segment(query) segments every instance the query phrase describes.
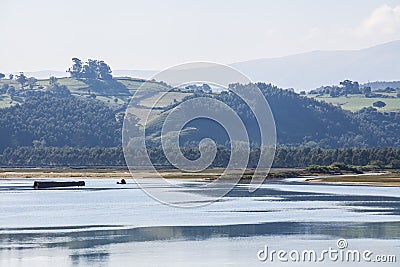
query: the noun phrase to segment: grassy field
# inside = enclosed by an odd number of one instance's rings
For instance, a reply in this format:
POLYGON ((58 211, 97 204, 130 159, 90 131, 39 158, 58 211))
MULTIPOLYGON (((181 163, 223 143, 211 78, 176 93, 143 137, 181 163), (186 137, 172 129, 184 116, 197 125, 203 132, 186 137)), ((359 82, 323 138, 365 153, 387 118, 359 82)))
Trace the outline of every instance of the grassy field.
MULTIPOLYGON (((386 106, 377 110, 384 112, 396 112, 400 111, 400 98, 367 98, 363 95, 358 94, 356 95, 352 95, 337 97, 333 98, 328 95, 319 96, 315 94, 311 94, 306 96, 312 98, 319 101, 324 101, 328 103, 342 107, 344 110, 348 110, 353 112, 358 111, 365 107, 372 107, 374 102, 378 101, 382 101, 386 103, 386 106)), ((387 93, 385 95, 396 96, 396 93, 387 93)))
MULTIPOLYGON (((87 80, 80 80, 72 78, 58 78, 57 81, 60 85, 65 85, 70 91, 72 95, 85 98, 91 94, 95 94, 97 99, 104 102, 113 107, 119 107, 128 104, 132 96, 136 93, 139 88, 143 89, 136 96, 137 98, 141 98, 149 104, 154 99, 146 100, 147 97, 151 97, 161 91, 165 91, 169 89, 161 83, 150 81, 145 82, 141 79, 127 78, 120 77, 110 81, 96 80, 91 81, 87 80)), ((21 85, 14 80, 4 79, 0 79, 0 89, 5 83, 10 86, 14 86, 17 91, 24 90, 42 91, 48 89, 49 85, 49 79, 38 80, 33 88, 31 89, 27 86, 21 89, 21 85)), ((5 92, 0 92, 0 108, 8 107, 24 101, 15 96, 12 102, 10 98, 5 92)), ((165 98, 160 104, 163 106, 167 106, 173 102, 173 99, 180 100, 187 94, 179 95, 181 93, 176 93, 172 100, 165 98)))
MULTIPOLYGON (((128 104, 133 94, 139 105, 145 108, 151 108, 154 102, 159 100, 155 107, 162 108, 174 103, 175 101, 179 102, 190 93, 186 92, 169 92, 165 97, 161 97, 163 93, 171 89, 162 83, 140 79, 124 77, 119 77, 109 81, 97 80, 93 81, 70 78, 60 78, 56 81, 61 85, 65 85, 71 92, 74 96, 83 97, 89 97, 90 94, 95 94, 97 99, 102 101, 111 106, 117 108, 128 104)), ((373 102, 380 101, 386 102, 386 106, 377 110, 383 112, 400 112, 400 98, 367 98, 363 95, 350 95, 333 98, 326 94, 322 96, 310 93, 307 97, 316 99, 318 101, 324 101, 339 106, 345 110, 354 112, 366 107, 372 107, 373 102)), ((8 107, 24 101, 16 96, 12 101, 5 91, 0 94, 0 108, 8 107)), ((34 91, 46 90, 49 86, 49 79, 38 80, 33 88, 34 91)), ((18 90, 22 90, 21 86, 14 80, 4 79, 0 79, 0 88, 5 84, 13 86, 18 90)), ((396 93, 380 93, 385 95, 396 96, 396 93)), ((27 85, 23 90, 29 90, 27 85)))
POLYGON ((191 93, 176 92, 168 92, 166 95, 165 92, 160 92, 152 96, 144 99, 139 102, 139 104, 150 108, 154 106, 155 107, 166 107, 171 104, 172 104, 177 101, 178 102, 179 102, 185 97, 189 95, 191 95, 191 93))

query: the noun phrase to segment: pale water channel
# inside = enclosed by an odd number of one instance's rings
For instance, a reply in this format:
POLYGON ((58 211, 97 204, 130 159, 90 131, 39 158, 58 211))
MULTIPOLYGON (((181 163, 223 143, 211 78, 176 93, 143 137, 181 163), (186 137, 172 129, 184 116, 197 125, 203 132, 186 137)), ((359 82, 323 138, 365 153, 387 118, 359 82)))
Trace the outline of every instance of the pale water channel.
MULTIPOLYGON (((127 185, 117 185, 115 179, 85 179, 85 188, 37 190, 32 189, 33 179, 1 179, 0 184, 0 266, 207 266, 400 266, 400 187, 382 187, 315 184, 306 184, 292 180, 269 181, 254 193, 249 193, 245 185, 238 185, 225 197, 213 204, 198 208, 182 209, 161 204, 149 197, 130 179, 127 185), (321 258, 322 252, 330 249, 345 253, 349 250, 358 251, 362 254, 367 250, 372 253, 366 259, 352 260, 330 258, 326 253, 323 259, 310 260, 300 257, 304 251, 313 250, 317 253, 317 258, 321 258), (288 252, 279 259, 276 254, 269 255, 272 250, 288 252), (345 246, 341 248, 337 247, 339 238, 345 246), (300 256, 299 261, 294 261, 297 250, 300 256), (389 262, 378 262, 382 258, 389 262)), ((196 182, 176 181, 176 183, 192 183, 196 182)))

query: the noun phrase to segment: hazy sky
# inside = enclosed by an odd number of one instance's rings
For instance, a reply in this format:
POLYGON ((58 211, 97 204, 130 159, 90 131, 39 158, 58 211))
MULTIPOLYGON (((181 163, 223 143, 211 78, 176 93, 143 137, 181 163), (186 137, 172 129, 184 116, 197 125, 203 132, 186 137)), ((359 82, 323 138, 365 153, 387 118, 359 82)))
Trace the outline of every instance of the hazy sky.
POLYGON ((0 72, 47 70, 64 70, 71 66, 71 57, 102 59, 109 63, 113 69, 160 69, 184 62, 193 61, 210 61, 222 63, 230 63, 259 58, 276 57, 313 50, 358 49, 385 42, 400 39, 400 0, 244 0, 240 1, 230 0, 145 0, 141 1, 103 0, 25 0, 0 0, 0 72))

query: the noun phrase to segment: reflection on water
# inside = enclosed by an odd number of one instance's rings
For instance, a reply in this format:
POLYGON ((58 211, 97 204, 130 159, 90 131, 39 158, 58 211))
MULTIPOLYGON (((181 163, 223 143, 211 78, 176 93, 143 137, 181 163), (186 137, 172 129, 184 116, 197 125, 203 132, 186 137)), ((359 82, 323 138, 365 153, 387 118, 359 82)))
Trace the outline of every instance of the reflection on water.
MULTIPOLYGON (((400 222, 366 223, 336 223, 314 222, 310 223, 288 222, 275 222, 271 223, 248 224, 230 225, 208 226, 170 226, 148 227, 113 229, 115 226, 103 227, 108 229, 99 229, 99 226, 83 227, 78 231, 72 231, 67 227, 63 228, 63 232, 49 230, 37 234, 35 230, 17 229, 7 229, 13 233, 4 233, 0 234, 0 250, 9 249, 24 249, 33 248, 38 246, 51 248, 56 247, 64 247, 70 249, 85 249, 94 248, 100 246, 123 243, 168 240, 202 240, 225 237, 232 238, 242 237, 265 236, 308 235, 325 236, 328 238, 338 238, 342 237, 351 238, 398 239, 400 239, 400 222), (16 244, 21 245, 16 248, 16 244), (92 231, 92 227, 96 229, 92 231)), ((74 226, 74 230, 80 229, 74 226)))
POLYGON ((83 265, 91 265, 95 264, 100 267, 102 263, 106 263, 108 260, 109 256, 110 256, 108 252, 102 252, 100 251, 98 252, 78 253, 74 253, 69 256, 70 258, 71 264, 76 266, 83 265))
POLYGON ((276 182, 265 185, 254 193, 250 193, 245 186, 239 185, 220 201, 209 206, 192 209, 181 209, 162 205, 149 198, 132 183, 121 189, 111 180, 88 180, 86 189, 51 190, 35 191, 28 186, 29 180, 9 180, 1 181, 0 208, 0 266, 42 266, 46 265, 71 266, 99 266, 120 265, 133 260, 141 265, 158 266, 188 266, 207 262, 211 265, 251 266, 260 264, 254 256, 257 251, 265 242, 300 246, 312 240, 312 245, 318 247, 331 244, 326 242, 341 238, 351 239, 352 244, 360 246, 368 244, 368 249, 378 249, 391 250, 400 257, 400 199, 399 188, 319 185, 306 185, 296 182, 276 182), (196 258, 200 262, 187 262, 196 258), (215 248, 218 253, 208 249, 215 248))

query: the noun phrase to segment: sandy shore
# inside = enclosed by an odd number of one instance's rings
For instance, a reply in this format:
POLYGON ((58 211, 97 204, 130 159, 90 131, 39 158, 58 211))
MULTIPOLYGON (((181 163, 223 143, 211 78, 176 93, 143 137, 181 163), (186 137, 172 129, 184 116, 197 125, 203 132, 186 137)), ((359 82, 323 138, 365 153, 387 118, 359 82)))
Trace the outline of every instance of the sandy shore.
POLYGON ((360 185, 383 186, 389 186, 396 187, 400 186, 400 173, 393 173, 388 172, 384 173, 365 174, 361 175, 342 175, 322 177, 314 178, 309 178, 302 181, 313 183, 332 183, 345 184, 360 185))
MULTIPOLYGON (((125 178, 159 178, 159 176, 151 171, 143 170, 136 171, 132 174, 127 169, 81 169, 59 168, 2 168, 0 171, 0 178, 89 178, 93 179, 112 178, 120 179, 125 178)), ((168 179, 206 180, 208 181, 218 179, 225 169, 208 169, 198 173, 186 172, 170 169, 165 170, 158 170, 162 177, 168 179)), ((277 168, 271 170, 270 175, 281 175, 283 174, 296 176, 297 169, 283 169, 277 168)), ((251 178, 253 171, 247 170, 243 177, 247 179, 251 178)), ((242 172, 237 169, 238 174, 242 172)))
MULTIPOLYGON (((127 169, 89 169, 51 168, 4 168, 0 170, 0 178, 74 178, 107 179, 151 178, 160 178, 157 174, 145 170, 141 171, 135 171, 133 175, 127 169)), ((327 183, 350 184, 360 185, 383 186, 400 186, 400 172, 385 173, 379 173, 356 175, 337 175, 308 178, 304 178, 303 182, 312 183, 327 183)), ((187 173, 177 170, 158 170, 163 178, 169 179, 204 180, 208 181, 218 179, 223 171, 223 169, 210 169, 199 173, 187 173)), ((278 175, 284 173, 289 173, 295 171, 294 169, 272 169, 270 175, 278 175)), ((251 179, 251 171, 246 171, 243 182, 251 179)))
MULTIPOLYGON (((135 171, 132 176, 132 173, 125 169, 67 169, 69 168, 61 169, 46 169, 42 168, 22 169, 12 168, 14 169, 4 168, 0 170, 0 178, 86 178, 97 179, 114 178, 118 179, 127 178, 158 178, 159 176, 153 172, 144 170, 142 171, 135 171)), ((164 178, 171 179, 189 179, 193 180, 204 179, 211 179, 218 178, 222 171, 217 169, 218 170, 209 170, 199 173, 185 173, 175 170, 160 170, 159 172, 164 178)))

